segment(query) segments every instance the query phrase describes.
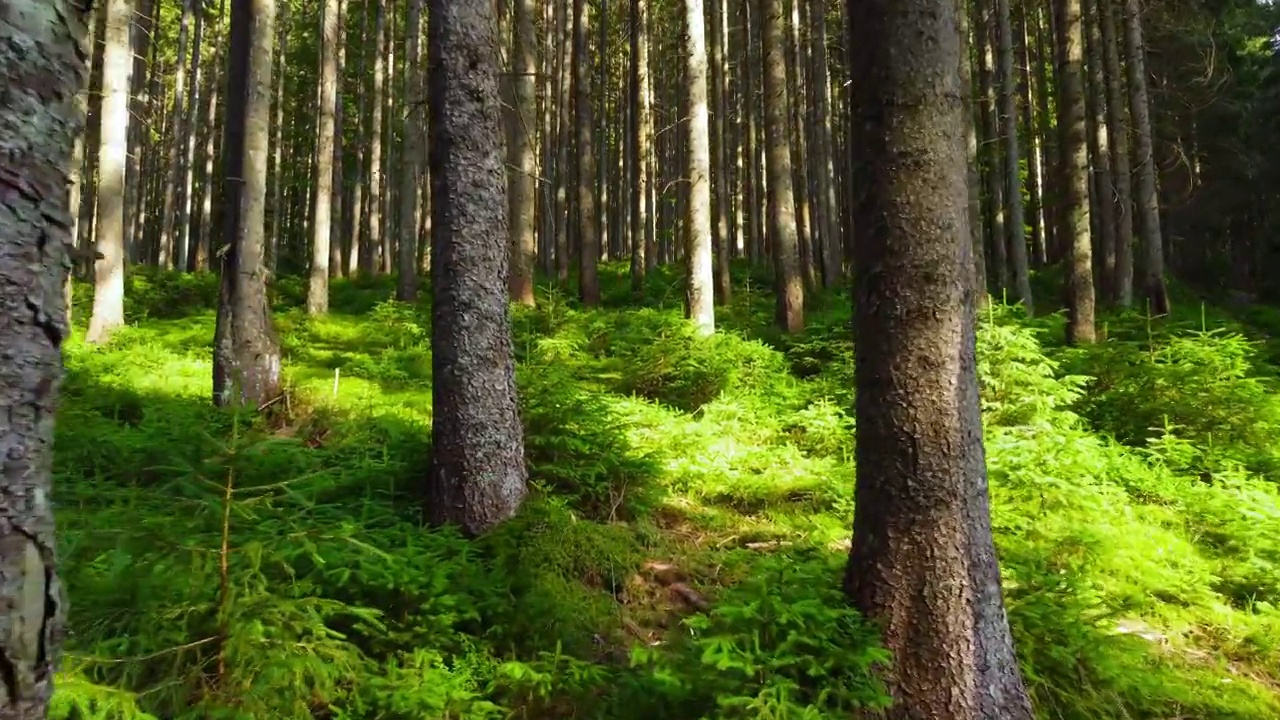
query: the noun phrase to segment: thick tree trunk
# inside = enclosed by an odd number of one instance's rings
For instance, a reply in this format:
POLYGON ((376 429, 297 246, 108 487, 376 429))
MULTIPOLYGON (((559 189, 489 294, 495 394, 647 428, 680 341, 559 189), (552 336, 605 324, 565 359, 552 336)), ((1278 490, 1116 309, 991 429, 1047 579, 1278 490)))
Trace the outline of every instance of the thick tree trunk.
POLYGON ((131 8, 129 0, 108 0, 105 10, 107 16, 104 36, 103 79, 100 143, 98 151, 98 216, 96 230, 96 249, 104 256, 96 262, 94 303, 86 340, 91 343, 105 343, 115 329, 125 324, 123 311, 125 258, 125 183, 128 149, 130 77, 133 65, 129 37, 131 8))
POLYGON ((894 704, 884 715, 892 720, 1032 720, 1032 711, 1013 650, 991 530, 975 356, 975 321, 967 206, 964 114, 959 75, 960 47, 955 0, 849 0, 856 135, 851 144, 866 185, 856 220, 855 323, 859 347, 856 362, 857 483, 853 540, 845 588, 859 610, 880 623, 894 662, 885 675, 894 704))
POLYGON ((714 287, 715 279, 713 258, 708 91, 707 83, 708 63, 704 8, 701 0, 684 0, 685 73, 683 114, 687 119, 684 125, 686 148, 685 174, 689 184, 689 200, 686 206, 685 264, 686 276, 686 316, 693 320, 701 334, 714 333, 714 287))
POLYGON ((767 214, 774 261, 776 302, 776 322, 781 329, 789 333, 800 332, 804 326, 804 285, 800 264, 800 245, 792 187, 791 155, 788 110, 789 106, 785 53, 784 21, 782 0, 756 0, 760 17, 762 38, 765 138, 767 185, 767 214))
POLYGON ((433 195, 432 334, 433 362, 433 450, 428 486, 427 519, 436 524, 456 524, 469 534, 481 534, 515 514, 527 492, 522 429, 518 415, 507 289, 506 219, 492 0, 431 0, 429 30, 430 168, 433 195))
POLYGON ((65 625, 65 598, 56 565, 52 470, 55 417, 62 376, 61 344, 68 333, 64 283, 71 266, 68 254, 75 242, 68 190, 75 140, 84 130, 84 104, 77 100, 87 85, 91 50, 86 43, 90 13, 82 4, 66 0, 0 0, 0 136, 6 158, 0 166, 0 344, 5 358, 0 371, 0 456, 5 464, 0 483, 0 583, 0 655, 4 668, 0 694, 0 716, 8 720, 41 720, 47 716, 65 625))
POLYGON ((222 257, 221 286, 215 330, 213 380, 215 405, 241 405, 259 407, 278 396, 281 380, 280 346, 273 327, 266 290, 265 239, 266 164, 268 156, 276 0, 232 0, 232 7, 224 147, 225 151, 223 237, 226 250, 222 257))

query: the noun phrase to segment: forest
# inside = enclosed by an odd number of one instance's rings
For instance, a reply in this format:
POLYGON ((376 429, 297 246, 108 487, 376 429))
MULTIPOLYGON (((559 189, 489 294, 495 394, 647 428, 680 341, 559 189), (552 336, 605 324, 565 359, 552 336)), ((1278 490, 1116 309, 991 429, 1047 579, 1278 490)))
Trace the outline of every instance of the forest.
POLYGON ((871 720, 1263 720, 1280 718, 1280 203, 1280 6, 1256 0, 0 0, 0 720, 871 720))

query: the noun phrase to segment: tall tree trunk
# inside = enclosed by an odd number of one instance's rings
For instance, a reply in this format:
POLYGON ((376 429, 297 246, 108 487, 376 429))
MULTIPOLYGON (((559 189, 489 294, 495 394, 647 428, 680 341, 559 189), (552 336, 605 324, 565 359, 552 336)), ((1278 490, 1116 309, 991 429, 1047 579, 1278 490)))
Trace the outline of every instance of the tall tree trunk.
POLYGON ((685 261, 686 279, 686 316, 692 319, 701 334, 708 335, 715 331, 714 292, 715 278, 713 260, 712 211, 708 94, 707 82, 708 64, 704 7, 702 0, 684 0, 685 77, 682 113, 686 119, 684 129, 686 145, 685 172, 689 185, 689 200, 687 204, 685 261))
POLYGON ((102 256, 95 265, 95 287, 93 309, 85 341, 92 343, 106 343, 113 331, 124 324, 125 220, 125 185, 128 151, 130 75, 133 67, 129 34, 132 12, 129 0, 108 0, 106 7, 105 49, 103 59, 103 82, 97 194, 98 200, 98 215, 96 231, 96 249, 102 256))
POLYGON ((631 103, 634 110, 632 117, 633 149, 631 201, 632 205, 630 234, 632 243, 631 272, 632 290, 638 294, 642 292, 647 268, 647 254, 651 248, 646 240, 653 212, 649 184, 648 159, 652 152, 652 112, 646 90, 649 69, 648 0, 631 0, 631 26, 630 30, 631 56, 631 103))
POLYGON ((312 232, 308 290, 306 303, 307 313, 312 316, 325 315, 329 310, 329 272, 334 174, 333 166, 336 104, 338 100, 337 45, 340 41, 339 35, 338 0, 324 0, 321 9, 321 28, 318 81, 319 85, 319 110, 317 118, 312 232))
POLYGON ((272 74, 276 0, 232 0, 224 149, 226 166, 224 174, 226 208, 223 213, 223 240, 225 244, 214 342, 213 397, 215 405, 259 407, 278 396, 282 377, 280 348, 271 317, 266 290, 265 241, 265 204, 267 192, 267 162, 270 133, 272 74))
POLYGON ((174 233, 176 218, 176 206, 179 200, 183 172, 182 162, 190 128, 185 92, 189 66, 188 49, 190 28, 194 16, 197 12, 197 0, 184 0, 181 14, 177 49, 178 59, 171 113, 173 130, 169 141, 167 181, 164 190, 164 202, 161 221, 162 227, 160 242, 161 254, 167 269, 176 266, 185 269, 186 249, 175 242, 174 233))
POLYGON ((810 7, 810 41, 813 70, 810 84, 815 110, 813 122, 816 141, 811 148, 816 170, 814 186, 818 210, 817 216, 822 218, 821 238, 823 285, 829 289, 839 285, 843 269, 842 264, 839 217, 832 123, 830 71, 827 56, 827 22, 828 0, 816 0, 810 7))
POLYGON ((857 482, 853 539, 845 586, 858 610, 880 623, 893 659, 885 678, 895 704, 884 715, 890 720, 1032 720, 1032 710, 1014 653, 992 536, 975 356, 975 322, 967 207, 964 112, 961 100, 956 0, 850 0, 854 125, 853 156, 866 183, 855 224, 855 325, 859 346, 856 362, 857 482))
POLYGON ((968 213, 975 298, 979 304, 985 305, 989 299, 985 257, 985 242, 981 188, 981 174, 977 125, 980 119, 974 99, 970 42, 971 33, 967 3, 963 0, 958 0, 959 37, 961 41, 960 54, 960 89, 965 111, 963 119, 966 138, 966 177, 968 196, 968 213))
POLYGON ((334 141, 332 154, 333 180, 331 191, 331 221, 329 265, 329 277, 344 277, 346 273, 344 244, 350 240, 345 232, 346 204, 344 156, 344 130, 345 110, 343 88, 345 77, 345 69, 347 38, 346 24, 348 0, 338 0, 337 23, 337 48, 335 74, 334 141))
POLYGON ((432 287, 433 408, 431 469, 429 473, 426 515, 431 522, 456 524, 469 534, 481 534, 514 515, 527 493, 523 433, 518 415, 508 300, 504 182, 492 0, 431 0, 429 7, 430 172, 434 197, 432 287))
POLYGON ((1095 284, 1105 303, 1114 303, 1116 295, 1114 281, 1116 276, 1117 244, 1114 191, 1110 166, 1110 141, 1107 128, 1106 85, 1100 29, 1100 18, 1095 0, 1083 0, 1086 31, 1085 36, 1087 81, 1085 87, 1088 141, 1093 192, 1090 213, 1096 213, 1097 232, 1095 245, 1101 261, 1094 263, 1095 284))
POLYGON ((1012 267, 1014 284, 1018 297, 1028 315, 1035 314, 1029 276, 1029 265, 1025 234, 1025 219, 1022 194, 1021 171, 1021 154, 1019 149, 1016 80, 1014 73, 1014 44, 1009 0, 996 0, 998 75, 1001 125, 1003 129, 1005 197, 1008 209, 1006 226, 1009 260, 1012 267))
POLYGON ((367 167, 367 228, 362 234, 364 245, 361 250, 359 262, 360 273, 366 277, 372 276, 378 266, 377 257, 383 242, 383 223, 381 209, 381 202, 383 178, 383 115, 386 72, 387 36, 386 29, 386 0, 373 0, 375 16, 374 34, 372 39, 374 58, 370 98, 369 145, 366 161, 367 167))
POLYGON ((1115 276, 1113 280, 1114 297, 1118 307, 1127 308, 1133 304, 1133 196, 1126 85, 1119 54, 1116 21, 1119 0, 1097 0, 1101 24, 1101 39, 1106 75, 1106 102, 1108 135, 1110 142, 1110 163, 1115 191, 1116 249, 1115 276))
POLYGON ((1095 341, 1094 308, 1095 303, 1092 268, 1092 246, 1090 234, 1085 108, 1082 85, 1083 65, 1083 36, 1081 0, 1054 0, 1057 20, 1059 66, 1058 79, 1058 120, 1061 148, 1060 187, 1063 192, 1062 201, 1059 205, 1060 241, 1067 247, 1067 299, 1068 313, 1067 342, 1088 344, 1095 341))
POLYGON ((999 103, 994 69, 995 59, 991 41, 990 8, 981 0, 974 0, 974 16, 977 20, 974 29, 974 37, 977 42, 976 56, 981 97, 980 111, 982 120, 985 155, 984 184, 986 188, 986 200, 988 241, 991 252, 988 258, 993 272, 988 273, 989 288, 1003 299, 1010 285, 1006 223, 1006 211, 1004 171, 1005 166, 999 143, 1000 131, 999 103))
POLYGON ((535 211, 537 199, 536 177, 538 172, 534 143, 536 104, 536 43, 533 0, 514 0, 514 38, 512 46, 511 62, 514 108, 512 128, 508 135, 508 201, 510 269, 509 289, 512 300, 527 306, 535 305, 533 279, 536 238, 535 211))
POLYGON ((577 158, 577 228, 579 244, 579 296, 584 305, 593 306, 600 304, 601 294, 598 276, 598 262, 600 254, 600 238, 597 232, 595 193, 596 160, 593 149, 594 145, 587 34, 588 18, 585 0, 573 0, 573 83, 576 124, 577 158))
MULTIPOLYGON (((725 0, 711 0, 708 6, 710 31, 707 35, 709 48, 709 87, 710 119, 715 131, 708 133, 710 145, 709 182, 714 182, 714 191, 711 195, 711 215, 712 245, 715 257, 715 300, 723 305, 731 300, 732 290, 730 268, 730 240, 729 227, 730 213, 728 176, 730 167, 727 161, 726 143, 728 139, 726 119, 727 104, 726 100, 727 78, 723 71, 725 39, 721 32, 725 0)), ((704 0, 697 0, 696 5, 705 6, 704 0)), ((696 59, 691 55, 686 59, 691 62, 696 59)))
POLYGON ((422 0, 409 0, 406 24, 407 53, 404 77, 404 102, 408 105, 405 120, 402 127, 401 182, 399 193, 399 235, 397 265, 397 299, 404 302, 415 302, 418 294, 417 248, 418 228, 417 215, 419 211, 418 192, 425 165, 423 155, 426 109, 420 98, 425 74, 425 54, 421 45, 421 19, 422 0))
POLYGON ((0 505, 0 623, 6 628, 0 647, 4 660, 4 684, 0 694, 5 720, 41 720, 47 716, 65 628, 66 601, 56 565, 52 467, 55 417, 62 378, 62 343, 69 333, 63 287, 70 264, 66 251, 75 244, 66 182, 72 168, 73 146, 84 127, 84 105, 76 100, 88 83, 90 48, 86 42, 91 14, 86 5, 68 0, 7 0, 0 4, 0 64, 6 84, 0 95, 0 134, 6 150, 0 169, 0 347, 5 356, 0 371, 0 444, 5 450, 0 485, 5 500, 0 505))
POLYGON ((796 209, 792 192, 791 150, 789 141, 788 92, 785 53, 783 6, 782 0, 756 0, 761 22, 767 186, 767 213, 774 260, 777 325, 787 333, 801 332, 804 325, 804 284, 800 266, 800 251, 796 220, 796 209))
POLYGON ((1141 19, 1141 9, 1138 0, 1124 0, 1126 64, 1129 95, 1130 117, 1133 124, 1136 182, 1136 202, 1141 234, 1143 262, 1143 289, 1152 315, 1166 315, 1171 311, 1170 300, 1164 276, 1164 256, 1156 181, 1154 154, 1141 19))

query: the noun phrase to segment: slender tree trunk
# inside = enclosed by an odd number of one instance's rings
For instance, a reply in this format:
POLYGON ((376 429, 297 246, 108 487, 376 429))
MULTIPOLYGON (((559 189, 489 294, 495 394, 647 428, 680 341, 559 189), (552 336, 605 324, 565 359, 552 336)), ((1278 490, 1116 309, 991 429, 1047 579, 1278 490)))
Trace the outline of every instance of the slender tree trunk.
MULTIPOLYGON (((709 0, 710 29, 706 36, 709 42, 709 69, 708 78, 704 78, 704 86, 709 78, 710 123, 715 132, 708 132, 710 142, 709 183, 714 181, 714 190, 711 194, 711 215, 712 245, 715 258, 714 274, 716 303, 726 304, 731 300, 732 290, 730 271, 730 241, 729 228, 730 212, 728 182, 729 167, 726 150, 727 132, 726 115, 727 105, 725 96, 727 79, 723 72, 725 40, 720 30, 724 13, 724 0, 709 0)), ((705 4, 704 0, 695 0, 701 9, 705 4)), ((686 59, 691 62, 696 59, 691 55, 686 59)))
POLYGON ((1106 76, 1107 99, 1106 103, 1108 136, 1110 141, 1110 163, 1115 191, 1116 247, 1115 276, 1113 280, 1114 298, 1120 308, 1129 308, 1133 301, 1133 206, 1132 177, 1125 75, 1121 66, 1117 35, 1116 20, 1118 0, 1097 0, 1101 22, 1101 39, 1106 76))
POLYGON ((429 472, 426 516, 431 522, 456 524, 469 534, 481 534, 516 514, 527 491, 522 428, 518 414, 508 300, 505 210, 493 10, 492 0, 430 0, 429 30, 430 164, 434 198, 432 286, 433 410, 431 467, 429 472))
POLYGON ((397 299, 404 302, 415 302, 418 294, 417 249, 418 224, 417 216, 420 206, 417 193, 425 167, 423 155, 426 109, 421 99, 426 67, 421 45, 421 19, 422 0, 409 0, 406 24, 407 53, 404 77, 404 99, 408 105, 406 119, 402 126, 401 183, 399 198, 399 237, 397 263, 397 299))
POLYGON ((585 0, 573 0, 573 79, 577 149, 577 227, 580 251, 579 256, 579 294, 583 305, 594 306, 599 305, 601 293, 598 276, 598 262, 600 254, 600 239, 597 229, 594 188, 597 169, 594 146, 587 33, 588 29, 588 18, 585 0))
POLYGON ((1100 28, 1100 19, 1095 0, 1082 0, 1086 27, 1085 40, 1087 55, 1087 81, 1085 87, 1088 141, 1092 184, 1091 216, 1096 212, 1097 238, 1096 247, 1101 261, 1094 264, 1095 283, 1105 303, 1114 303, 1116 295, 1114 284, 1117 259, 1117 243, 1114 195, 1110 165, 1110 141, 1107 129, 1106 84, 1100 28))
POLYGON ((710 185, 711 160, 709 130, 708 91, 707 85, 708 63, 704 7, 702 0, 684 0, 685 73, 683 114, 687 119, 684 126, 686 148, 685 171, 689 185, 689 200, 686 206, 685 264, 686 276, 686 316, 693 320, 701 334, 708 335, 715 330, 714 303, 715 269, 713 262, 712 201, 710 185))
POLYGON ((1028 315, 1035 314, 1029 276, 1029 265, 1025 234, 1025 219, 1022 192, 1016 85, 1013 60, 1014 44, 1009 0, 996 0, 998 47, 998 76, 1001 124, 1003 128, 1005 197, 1008 209, 1006 228, 1010 263, 1012 267, 1014 284, 1018 297, 1028 315))
POLYGON ((1136 185, 1136 199, 1143 254, 1143 289, 1152 315, 1166 315, 1171 311, 1170 300, 1164 276, 1164 255, 1160 222, 1159 201, 1157 193, 1154 155, 1141 20, 1141 10, 1138 0, 1125 0, 1125 46, 1130 115, 1133 124, 1136 185))
POLYGON ((319 102, 315 153, 316 161, 309 284, 306 304, 308 314, 312 316, 324 315, 328 312, 329 298, 329 268, 332 219, 332 202, 334 179, 333 161, 335 130, 335 111, 338 98, 337 47, 339 40, 338 0, 324 0, 321 10, 321 26, 319 70, 319 102))
POLYGON ((965 111, 964 116, 966 143, 966 176, 968 196, 968 218, 973 262, 974 293, 978 303, 984 305, 988 302, 989 298, 985 258, 985 237, 983 229, 983 211, 981 193, 981 174, 977 131, 978 115, 973 93, 972 70, 973 64, 970 58, 970 32, 969 14, 965 0, 958 0, 959 37, 961 41, 960 54, 960 88, 965 111))
POLYGON ((367 277, 372 276, 378 266, 377 257, 383 242, 383 223, 381 209, 383 170, 382 165, 384 89, 386 74, 386 0, 372 0, 374 4, 375 22, 373 39, 374 57, 370 103, 369 144, 367 160, 367 197, 366 201, 368 225, 361 237, 365 244, 361 251, 359 269, 361 274, 367 277))
POLYGON ((647 268, 647 255, 651 244, 646 241, 653 211, 649 186, 648 159, 652 152, 652 114, 646 89, 649 69, 648 0, 631 0, 631 87, 633 150, 631 200, 632 204, 630 233, 632 242, 631 270, 632 290, 638 294, 642 292, 647 268))
POLYGON ((103 257, 96 262, 94 303, 86 340, 91 343, 106 343, 113 331, 124 324, 123 312, 125 259, 125 185, 128 151, 130 73, 133 65, 129 37, 132 10, 129 0, 108 0, 105 9, 106 15, 105 48, 103 60, 103 91, 98 169, 98 217, 96 231, 96 247, 103 257))
POLYGON ((213 388, 214 404, 259 407, 278 396, 281 382, 281 355, 268 304, 264 256, 267 183, 266 170, 270 132, 272 73, 276 0, 232 0, 224 149, 227 166, 224 173, 226 207, 223 214, 223 237, 227 248, 223 258, 214 347, 213 388))
POLYGON ((168 156, 168 177, 164 190, 164 202, 161 221, 162 229, 160 241, 161 253, 166 260, 165 266, 170 269, 175 263, 179 267, 185 269, 186 250, 175 242, 174 233, 176 218, 176 211, 182 178, 182 163, 190 125, 187 115, 185 88, 189 69, 188 48, 191 23, 196 12, 196 0, 185 0, 183 4, 178 37, 178 56, 174 95, 171 113, 173 129, 171 134, 168 156))
POLYGON ((763 64, 764 112, 769 230, 773 252, 777 298, 776 321, 781 329, 791 334, 801 331, 804 325, 804 285, 800 264, 800 244, 796 220, 796 209, 792 193, 791 150, 789 141, 788 90, 785 57, 784 23, 782 0, 756 0, 761 22, 763 64))
POLYGON ((508 187, 507 191, 509 226, 510 278, 509 289, 512 300, 527 306, 535 305, 533 279, 536 238, 535 211, 537 196, 536 180, 538 171, 534 143, 536 100, 535 78, 537 71, 533 0, 514 0, 514 36, 511 64, 514 107, 512 131, 508 135, 508 187))
POLYGON ((1064 192, 1060 206, 1060 240, 1068 249, 1067 287, 1068 299, 1067 341, 1071 343, 1091 343, 1095 341, 1094 310, 1095 303, 1092 268, 1092 246, 1090 234, 1085 108, 1082 83, 1083 67, 1083 37, 1081 0, 1055 0, 1059 50, 1058 97, 1058 120, 1061 146, 1060 187, 1064 192))
POLYGON ((853 539, 845 586, 857 609, 880 624, 893 663, 884 676, 895 704, 883 714, 889 720, 1032 720, 1032 710, 1018 667, 1003 603, 1000 576, 992 535, 975 356, 975 322, 967 207, 964 116, 959 75, 960 51, 956 0, 849 0, 855 125, 851 146, 866 183, 856 220, 855 325, 859 343, 856 364, 857 483, 853 539))

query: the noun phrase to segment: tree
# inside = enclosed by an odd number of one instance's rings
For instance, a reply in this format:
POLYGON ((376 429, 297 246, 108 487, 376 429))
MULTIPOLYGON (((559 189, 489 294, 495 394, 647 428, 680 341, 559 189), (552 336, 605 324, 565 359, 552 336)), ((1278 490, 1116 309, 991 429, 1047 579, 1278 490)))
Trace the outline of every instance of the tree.
POLYGON ((1032 713, 1012 648, 991 530, 975 358, 975 287, 969 226, 964 106, 961 91, 958 4, 950 0, 849 0, 849 14, 854 134, 850 147, 864 189, 855 220, 856 427, 856 495, 853 537, 845 590, 862 613, 880 623, 894 661, 885 678, 895 703, 887 718, 909 720, 1030 720, 1032 713))
POLYGON ((508 160, 509 170, 507 191, 511 264, 509 285, 511 299, 526 306, 535 306, 533 267, 535 251, 535 214, 537 170, 534 142, 535 113, 537 108, 535 79, 537 74, 534 5, 533 0, 514 0, 514 41, 511 55, 513 100, 512 125, 508 133, 508 160))
POLYGON ((1091 343, 1095 341, 1095 294, 1093 282, 1086 116, 1083 83, 1084 58, 1082 0, 1053 0, 1056 19, 1059 97, 1057 102, 1058 124, 1061 146, 1060 185, 1063 195, 1058 221, 1060 225, 1059 240, 1067 249, 1067 341, 1073 343, 1091 343))
POLYGON ((260 405, 279 396, 281 360, 279 343, 273 327, 266 290, 265 241, 265 220, 275 12, 275 0, 232 0, 224 146, 224 191, 222 268, 214 344, 213 388, 215 405, 260 405))
POLYGON ((787 332, 799 332, 804 327, 804 287, 800 266, 800 244, 792 185, 792 167, 788 117, 788 97, 782 0, 756 0, 761 26, 761 50, 763 58, 764 121, 768 235, 771 239, 775 272, 776 318, 779 327, 787 332))
POLYGON ((577 166, 576 210, 579 257, 579 295, 584 305, 593 306, 600 304, 601 296, 598 274, 598 264, 601 242, 597 230, 597 210, 594 186, 597 169, 595 160, 591 101, 588 44, 587 38, 589 10, 584 0, 573 0, 573 46, 572 69, 573 102, 575 111, 577 166))
POLYGON ((427 518, 432 524, 456 524, 469 534, 481 534, 515 514, 527 492, 522 429, 518 415, 508 301, 507 224, 498 92, 494 5, 490 0, 431 0, 429 11, 429 138, 432 191, 432 250, 433 452, 428 481, 427 518))
POLYGON ((93 309, 86 339, 93 343, 106 342, 114 330, 124 324, 123 303, 124 298, 126 170, 128 151, 130 77, 133 65, 129 34, 132 9, 130 0, 107 0, 104 43, 100 145, 98 151, 98 216, 96 226, 96 246, 104 257, 95 264, 95 289, 93 309))
POLYGON ((316 164, 311 253, 307 299, 307 312, 312 316, 328 313, 329 297, 330 247, 332 239, 334 168, 335 126, 338 84, 337 53, 340 41, 339 0, 324 0, 320 10, 321 25, 318 81, 319 85, 319 103, 316 133, 316 164))
POLYGON ((683 85, 684 114, 687 119, 683 124, 686 139, 685 172, 689 185, 689 200, 686 206, 686 246, 684 255, 686 275, 686 315, 694 321, 700 333, 707 334, 714 332, 714 272, 712 239, 711 174, 707 75, 708 65, 704 9, 702 0, 684 0, 685 78, 683 85))
POLYGON ((86 38, 91 11, 73 0, 0 0, 0 58, 5 90, 0 96, 0 141, 6 158, 0 166, 0 344, 4 357, 0 371, 0 455, 3 459, 0 490, 6 500, 0 504, 0 658, 4 659, 4 684, 0 686, 0 715, 8 720, 36 720, 46 717, 64 628, 65 604, 56 564, 52 482, 54 419, 62 377, 61 343, 68 333, 63 285, 70 266, 67 250, 75 245, 68 187, 74 144, 84 127, 84 106, 77 100, 88 81, 86 38))

